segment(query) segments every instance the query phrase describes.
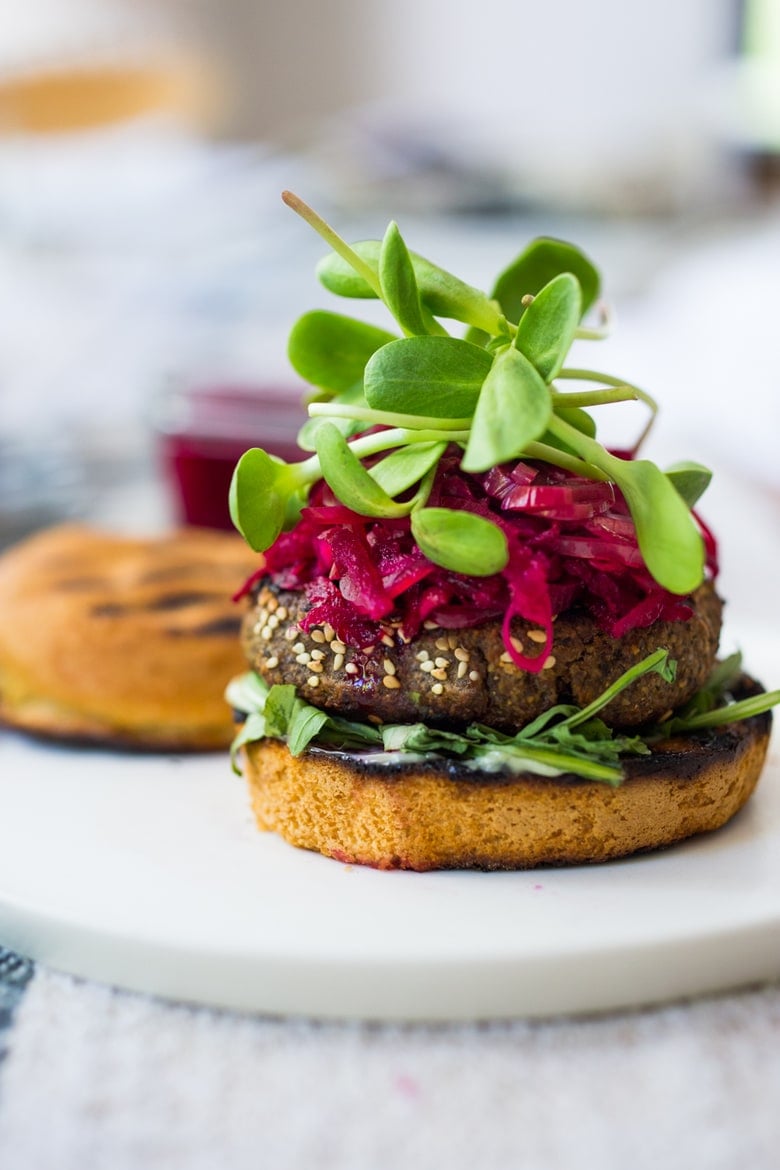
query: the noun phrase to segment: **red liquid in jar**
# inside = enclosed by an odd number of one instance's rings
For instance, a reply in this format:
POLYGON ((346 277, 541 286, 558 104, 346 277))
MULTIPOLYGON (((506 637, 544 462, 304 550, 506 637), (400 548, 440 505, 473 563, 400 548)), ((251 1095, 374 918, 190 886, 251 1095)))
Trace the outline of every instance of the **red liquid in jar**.
POLYGON ((193 389, 177 396, 170 404, 167 418, 163 419, 158 440, 163 468, 172 491, 177 520, 190 525, 221 529, 232 529, 228 504, 229 487, 236 462, 246 449, 257 446, 291 463, 306 457, 296 443, 297 432, 307 417, 298 392, 237 387, 193 389))

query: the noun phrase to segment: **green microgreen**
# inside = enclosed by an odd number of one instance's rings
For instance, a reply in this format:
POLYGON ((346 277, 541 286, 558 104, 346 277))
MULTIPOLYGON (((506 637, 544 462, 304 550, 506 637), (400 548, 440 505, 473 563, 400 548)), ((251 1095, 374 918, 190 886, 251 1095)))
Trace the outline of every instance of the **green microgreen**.
POLYGON ((509 347, 496 353, 478 397, 469 439, 462 462, 464 470, 476 472, 485 471, 494 466, 520 456, 530 443, 538 439, 544 434, 552 413, 552 400, 546 384, 534 365, 520 350, 509 347))
POLYGON ((687 505, 673 484, 656 465, 647 460, 625 460, 609 453, 596 441, 554 415, 550 420, 549 429, 582 458, 601 470, 619 487, 629 507, 636 530, 638 543, 646 564, 653 577, 665 588, 676 594, 688 594, 702 582, 704 565, 704 545, 699 529, 687 505))
POLYGON ((396 338, 395 334, 355 319, 328 311, 316 310, 304 314, 293 327, 288 340, 288 356, 292 366, 302 378, 318 388, 335 393, 342 393, 362 383, 364 369, 371 356, 382 347, 396 338))
POLYGON ((380 249, 378 268, 382 298, 407 336, 434 334, 447 335, 447 330, 439 324, 429 309, 422 301, 412 260, 396 223, 392 221, 387 230, 380 249))
POLYGON ((648 394, 620 377, 565 364, 573 340, 604 337, 608 321, 603 313, 594 328, 584 320, 599 298, 601 278, 588 257, 572 244, 549 238, 536 239, 502 272, 488 295, 409 249, 396 222, 390 224, 382 239, 348 243, 299 197, 285 191, 283 198, 326 241, 332 252, 318 264, 318 277, 328 290, 348 299, 373 298, 385 303, 392 330, 320 309, 303 315, 290 332, 289 355, 294 368, 319 391, 299 438, 311 457, 288 465, 257 449, 247 452, 237 464, 231 487, 231 516, 254 549, 263 550, 296 521, 313 483, 324 477, 341 503, 365 516, 409 516, 417 543, 433 562, 473 576, 498 571, 506 564, 506 540, 499 527, 468 512, 426 507, 435 470, 445 450, 461 449, 463 470, 476 473, 518 458, 545 462, 583 477, 616 483, 629 507, 646 567, 662 586, 682 595, 696 588, 703 578, 704 550, 699 528, 690 510, 710 480, 707 469, 693 463, 678 464, 665 473, 648 460, 617 458, 598 442, 592 408, 639 399, 651 412, 635 450, 646 436, 658 406, 648 394), (468 326, 464 337, 450 336, 439 317, 468 326), (567 380, 588 383, 586 388, 561 390, 567 380), (364 459, 385 456, 367 469, 364 459))
POLYGON ((437 337, 411 337, 388 343, 373 354, 366 365, 364 377, 364 395, 370 407, 384 411, 445 417, 472 416, 486 378, 492 366, 491 356, 482 348, 460 339, 437 337))
MULTIPOLYGON (((461 322, 486 331, 488 335, 505 333, 507 329, 506 321, 497 303, 479 290, 471 286, 414 252, 409 253, 421 300, 426 307, 436 316, 461 322)), ((317 276, 328 290, 343 297, 363 299, 376 298, 379 294, 341 255, 334 253, 323 258, 317 266, 317 276)), ((378 274, 382 242, 374 239, 352 243, 351 248, 372 271, 378 274)))
POLYGON ((556 276, 530 301, 519 322, 514 340, 515 347, 523 353, 535 367, 546 384, 551 382, 561 369, 575 336, 581 314, 582 296, 579 283, 573 275, 564 272, 556 276))
POLYGON ((424 507, 411 513, 412 533, 418 545, 431 562, 451 570, 474 576, 488 576, 498 572, 506 566, 508 558, 507 538, 501 529, 491 521, 469 512, 437 507, 424 507))

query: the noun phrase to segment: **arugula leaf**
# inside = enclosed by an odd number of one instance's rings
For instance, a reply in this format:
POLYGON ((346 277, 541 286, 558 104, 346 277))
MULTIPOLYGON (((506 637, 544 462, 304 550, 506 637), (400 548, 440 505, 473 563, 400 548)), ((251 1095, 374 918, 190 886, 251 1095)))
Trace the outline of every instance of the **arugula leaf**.
POLYGON ((234 759, 240 745, 268 736, 286 739, 292 755, 298 755, 310 745, 365 749, 382 746, 386 752, 418 753, 457 758, 476 767, 508 767, 514 771, 530 771, 549 776, 569 774, 615 785, 622 780, 621 758, 628 754, 647 754, 649 749, 642 737, 619 734, 593 715, 621 690, 646 673, 655 669, 671 682, 673 667, 665 650, 660 649, 620 676, 602 695, 584 710, 572 705, 560 705, 543 714, 513 736, 481 724, 472 724, 460 733, 429 727, 423 723, 376 726, 367 723, 351 722, 318 709, 297 697, 292 686, 269 686, 258 676, 244 676, 230 684, 227 693, 229 703, 248 715, 247 723, 233 744, 234 759), (261 718, 248 729, 249 720, 259 711, 261 718))

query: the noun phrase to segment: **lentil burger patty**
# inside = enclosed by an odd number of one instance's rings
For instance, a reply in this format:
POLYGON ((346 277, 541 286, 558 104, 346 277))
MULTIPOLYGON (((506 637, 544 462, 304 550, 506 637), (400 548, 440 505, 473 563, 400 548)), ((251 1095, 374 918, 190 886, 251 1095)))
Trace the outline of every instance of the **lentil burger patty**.
MULTIPOLYGON (((391 722, 424 722, 444 727, 479 722, 512 733, 557 703, 572 702, 583 707, 598 697, 621 673, 661 646, 677 661, 676 679, 671 685, 652 672, 621 693, 601 714, 607 723, 617 728, 635 727, 660 718, 689 699, 703 685, 715 661, 721 625, 721 601, 710 582, 701 586, 690 599, 692 614, 688 621, 660 622, 618 638, 602 633, 589 615, 573 609, 556 619, 553 651, 538 674, 517 669, 505 649, 498 620, 460 630, 426 629, 408 642, 389 621, 376 645, 363 651, 342 643, 327 624, 304 632, 299 625, 309 607, 303 592, 282 590, 264 580, 257 587, 254 605, 243 621, 242 642, 251 666, 270 684, 292 683, 305 701, 336 714, 391 722)), ((528 656, 543 649, 545 634, 517 618, 513 624, 513 636, 528 656)))

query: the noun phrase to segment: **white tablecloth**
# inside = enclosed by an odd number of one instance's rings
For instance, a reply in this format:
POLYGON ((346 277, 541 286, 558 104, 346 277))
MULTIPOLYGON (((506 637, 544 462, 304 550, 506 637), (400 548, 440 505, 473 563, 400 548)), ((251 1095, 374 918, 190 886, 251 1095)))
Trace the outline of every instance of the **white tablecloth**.
POLYGON ((16 1014, 0 1088, 0 1162, 13 1170, 138 1170, 142 1167, 169 1170, 397 1170, 398 1166, 450 1170, 590 1170, 693 1170, 776 1170, 780 1152, 780 985, 715 999, 601 1018, 437 1027, 341 1024, 255 1018, 168 1004, 38 970, 16 1014))

